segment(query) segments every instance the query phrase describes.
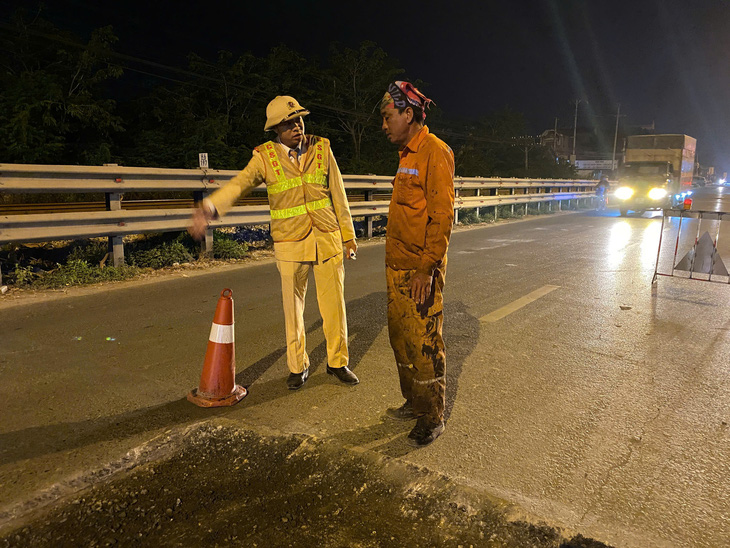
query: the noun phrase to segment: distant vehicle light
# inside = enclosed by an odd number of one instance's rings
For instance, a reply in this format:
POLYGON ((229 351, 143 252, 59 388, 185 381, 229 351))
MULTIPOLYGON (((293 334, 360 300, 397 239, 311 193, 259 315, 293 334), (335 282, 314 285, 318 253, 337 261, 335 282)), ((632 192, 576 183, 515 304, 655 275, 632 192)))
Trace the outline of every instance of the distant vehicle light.
POLYGON ((718 183, 722 185, 724 185, 726 181, 726 179, 722 178, 724 179, 719 179, 718 183))
POLYGON ((627 200, 633 196, 634 192, 633 188, 627 187, 620 187, 614 193, 616 197, 621 200, 627 200))
POLYGON ((649 191, 648 195, 650 199, 655 200, 659 200, 665 198, 667 195, 667 190, 662 188, 653 188, 649 191))

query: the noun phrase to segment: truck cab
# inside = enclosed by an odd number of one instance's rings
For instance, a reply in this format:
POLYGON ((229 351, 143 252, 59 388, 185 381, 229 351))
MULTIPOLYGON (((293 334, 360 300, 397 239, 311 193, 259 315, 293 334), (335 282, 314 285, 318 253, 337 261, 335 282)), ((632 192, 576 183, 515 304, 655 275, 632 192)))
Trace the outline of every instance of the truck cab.
POLYGON ((618 187, 614 194, 619 206, 620 214, 625 217, 630 211, 642 213, 648 210, 656 210, 674 207, 680 203, 684 197, 678 192, 679 182, 675 180, 674 167, 670 162, 657 161, 626 163, 619 174, 618 187))
POLYGON ((685 197, 690 194, 695 163, 696 139, 683 134, 653 134, 649 135, 632 135, 627 138, 625 153, 624 166, 619 175, 619 183, 615 195, 621 214, 625 216, 631 210, 642 213, 648 210, 674 207, 683 202, 685 197))

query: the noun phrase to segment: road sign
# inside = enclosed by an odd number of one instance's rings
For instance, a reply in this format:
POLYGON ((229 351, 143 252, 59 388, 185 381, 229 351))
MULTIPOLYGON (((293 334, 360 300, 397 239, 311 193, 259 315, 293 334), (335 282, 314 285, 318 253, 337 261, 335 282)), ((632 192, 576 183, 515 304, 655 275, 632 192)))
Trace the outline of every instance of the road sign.
POLYGON ((199 165, 201 169, 206 169, 209 167, 208 160, 208 154, 206 153, 199 153, 199 165))
POLYGON ((575 163, 576 168, 582 170, 612 170, 616 168, 616 163, 612 160, 576 160, 575 163))

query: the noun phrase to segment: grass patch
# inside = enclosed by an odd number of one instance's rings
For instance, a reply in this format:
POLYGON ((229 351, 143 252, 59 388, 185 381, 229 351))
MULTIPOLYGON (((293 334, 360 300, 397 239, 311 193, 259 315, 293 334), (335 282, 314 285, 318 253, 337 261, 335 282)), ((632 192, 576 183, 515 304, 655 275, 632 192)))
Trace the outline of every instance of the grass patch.
MULTIPOLYGON (((483 208, 484 213, 480 212, 479 218, 480 222, 485 223, 494 223, 495 221, 495 217, 493 212, 489 212, 488 213, 487 208, 483 208)), ((494 211, 490 209, 489 211, 494 211)))
POLYGON ((216 231, 214 232, 213 251, 213 255, 215 258, 227 260, 234 259, 242 259, 248 256, 248 245, 244 242, 239 242, 233 239, 229 234, 216 231))
POLYGON ((63 265, 58 264, 56 269, 48 271, 34 271, 32 267, 16 266, 13 279, 15 287, 38 289, 56 289, 76 285, 80 285, 111 281, 125 280, 136 276, 140 273, 140 269, 134 266, 108 267, 93 266, 81 259, 74 259, 63 265))
MULTIPOLYGON (((125 265, 118 267, 112 266, 106 239, 50 243, 39 246, 4 246, 0 251, 0 264, 3 270, 3 283, 26 289, 56 289, 64 287, 130 279, 140 275, 143 271, 194 262, 200 249, 200 243, 195 241, 186 233, 166 233, 125 240, 125 265)), ((248 243, 234 240, 237 234, 223 231, 214 231, 213 257, 223 260, 243 259, 248 255, 248 243)))
POLYGON ((479 222, 479 218, 476 213, 476 209, 459 209, 459 223, 464 225, 468 225, 475 224, 479 222))
POLYGON ((522 216, 519 208, 515 205, 515 210, 513 213, 511 205, 503 205, 498 207, 498 216, 497 214, 498 219, 504 219, 521 218, 522 216))
POLYGON ((158 269, 167 266, 190 262, 194 260, 193 256, 183 243, 178 241, 166 242, 154 247, 131 250, 126 254, 128 264, 136 267, 158 269))

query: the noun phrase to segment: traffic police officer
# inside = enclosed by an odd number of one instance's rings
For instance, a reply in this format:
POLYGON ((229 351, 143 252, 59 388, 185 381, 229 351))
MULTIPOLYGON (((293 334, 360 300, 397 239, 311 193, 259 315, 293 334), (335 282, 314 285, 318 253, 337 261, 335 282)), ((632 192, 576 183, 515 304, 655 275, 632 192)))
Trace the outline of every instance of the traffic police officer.
POLYGON ((278 138, 256 147, 249 163, 242 171, 208 198, 194 212, 190 233, 199 240, 203 237, 210 221, 228 212, 239 197, 245 195, 262 183, 266 183, 271 217, 271 230, 277 267, 280 271, 287 343, 288 389, 299 389, 308 379, 309 359, 305 347, 305 329, 303 316, 309 271, 313 270, 326 343, 328 361, 327 372, 349 386, 358 384, 358 378, 348 367, 347 327, 344 294, 343 244, 347 251, 347 259, 354 258, 357 248, 354 229, 341 174, 327 139, 305 134, 303 117, 311 113, 290 96, 277 96, 267 105, 265 131, 274 130, 278 138))

